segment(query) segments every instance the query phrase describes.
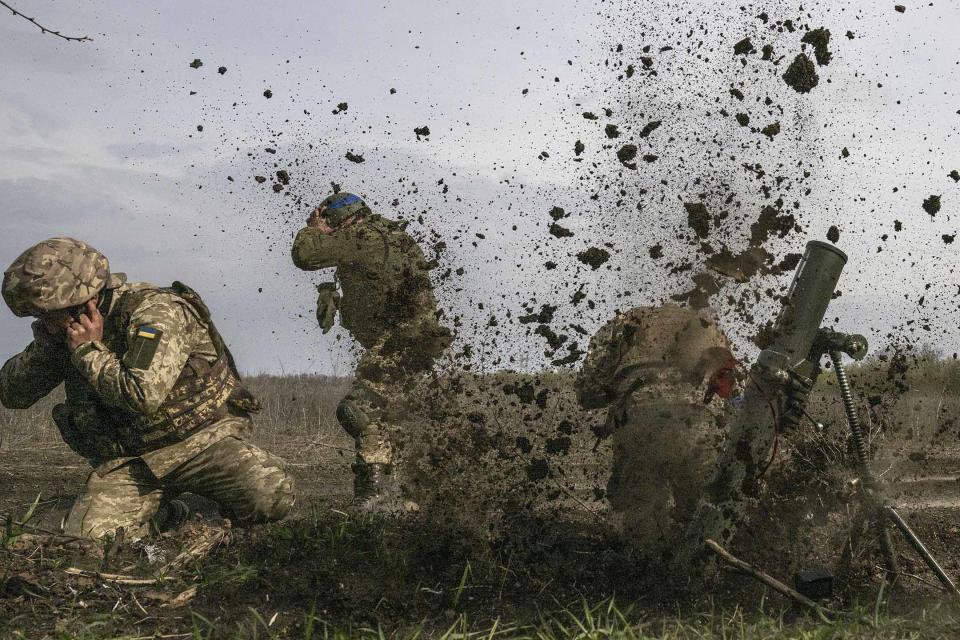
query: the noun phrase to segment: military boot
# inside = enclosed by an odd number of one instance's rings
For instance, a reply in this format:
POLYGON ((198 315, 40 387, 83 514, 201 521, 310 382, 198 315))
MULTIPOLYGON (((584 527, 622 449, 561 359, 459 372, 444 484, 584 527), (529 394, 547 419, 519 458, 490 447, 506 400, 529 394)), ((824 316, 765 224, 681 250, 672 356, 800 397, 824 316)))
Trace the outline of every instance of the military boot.
POLYGON ((191 508, 185 501, 178 499, 172 499, 161 505, 153 519, 156 530, 160 532, 173 531, 179 528, 190 519, 192 512, 191 508))
POLYGON ((353 465, 354 477, 354 497, 350 508, 357 511, 367 513, 397 513, 405 510, 404 502, 402 498, 399 483, 393 471, 393 465, 381 463, 366 463, 358 462, 353 465))

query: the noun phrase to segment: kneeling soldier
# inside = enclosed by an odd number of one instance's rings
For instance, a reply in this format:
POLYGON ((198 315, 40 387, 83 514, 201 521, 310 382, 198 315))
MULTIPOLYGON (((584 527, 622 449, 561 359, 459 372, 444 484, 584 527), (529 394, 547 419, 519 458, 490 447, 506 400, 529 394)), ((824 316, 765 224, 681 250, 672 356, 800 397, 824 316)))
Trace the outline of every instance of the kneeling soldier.
POLYGON ((598 331, 590 342, 587 357, 575 383, 579 401, 587 409, 609 407, 605 425, 596 434, 601 437, 613 435, 613 468, 606 492, 616 518, 641 549, 659 551, 675 532, 674 524, 692 516, 723 432, 724 404, 734 390, 736 364, 727 338, 708 315, 670 304, 657 307, 638 307, 616 316, 598 331))
POLYGON ((110 274, 107 258, 85 243, 69 238, 51 238, 27 250, 5 271, 1 295, 15 315, 37 317, 32 326, 35 341, 0 369, 0 402, 9 409, 26 409, 64 383, 66 401, 54 407, 54 419, 66 443, 94 467, 83 492, 70 511, 64 528, 67 535, 98 538, 122 526, 129 539, 147 535, 160 506, 183 491, 214 499, 233 522, 240 525, 281 519, 294 504, 293 484, 281 460, 248 442, 252 426, 250 414, 260 409, 255 399, 243 388, 232 357, 212 321, 207 307, 193 290, 177 281, 169 288, 127 283, 124 274, 110 274))

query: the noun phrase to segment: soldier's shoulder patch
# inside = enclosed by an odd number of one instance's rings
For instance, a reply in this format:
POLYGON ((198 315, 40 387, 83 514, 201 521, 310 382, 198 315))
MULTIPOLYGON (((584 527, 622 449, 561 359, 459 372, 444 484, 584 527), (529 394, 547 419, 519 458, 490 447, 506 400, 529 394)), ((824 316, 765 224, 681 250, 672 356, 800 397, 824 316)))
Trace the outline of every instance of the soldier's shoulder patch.
POLYGON ((127 353, 124 359, 128 367, 132 369, 147 369, 151 364, 164 332, 155 326, 147 325, 142 325, 137 327, 128 347, 127 353))

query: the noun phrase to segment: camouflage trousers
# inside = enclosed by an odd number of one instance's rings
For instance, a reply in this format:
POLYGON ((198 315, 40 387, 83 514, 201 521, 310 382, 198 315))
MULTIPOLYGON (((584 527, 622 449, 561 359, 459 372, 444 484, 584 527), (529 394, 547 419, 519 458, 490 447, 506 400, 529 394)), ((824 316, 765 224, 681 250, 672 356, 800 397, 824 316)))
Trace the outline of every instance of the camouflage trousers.
POLYGON ((433 358, 421 352, 412 364, 403 351, 390 351, 388 336, 363 353, 358 363, 355 381, 350 390, 338 406, 337 417, 344 430, 355 439, 358 464, 394 464, 398 442, 398 425, 411 413, 410 391, 430 374, 433 358))
POLYGON ((142 459, 134 458, 105 473, 92 472, 81 496, 77 499, 66 520, 64 531, 67 535, 98 538, 122 526, 129 538, 143 537, 150 534, 150 522, 164 500, 187 491, 217 501, 224 515, 239 525, 278 520, 285 516, 295 502, 292 478, 284 470, 282 460, 237 437, 229 436, 214 443, 161 477, 157 477, 142 459))
POLYGON ((607 419, 616 421, 613 437, 613 466, 607 489, 607 496, 613 510, 615 523, 642 549, 653 551, 664 548, 686 520, 692 516, 704 489, 704 482, 714 460, 722 435, 715 412, 701 403, 682 398, 636 394, 627 400, 611 407, 607 419))

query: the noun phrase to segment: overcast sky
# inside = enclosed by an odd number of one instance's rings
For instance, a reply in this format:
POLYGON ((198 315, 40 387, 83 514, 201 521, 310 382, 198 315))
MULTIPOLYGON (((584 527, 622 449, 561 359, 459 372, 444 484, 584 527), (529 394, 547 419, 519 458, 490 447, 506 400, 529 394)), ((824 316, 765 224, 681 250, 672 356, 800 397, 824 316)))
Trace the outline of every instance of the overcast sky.
MULTIPOLYGON (((913 338, 958 350, 957 248, 941 238, 955 233, 960 187, 946 175, 960 166, 958 78, 960 6, 945 2, 908 4, 904 14, 868 1, 812 5, 729 2, 428 2, 420 0, 337 3, 19 1, 12 5, 63 33, 92 36, 94 42, 64 42, 0 11, 0 219, 0 259, 5 265, 29 245, 54 234, 81 237, 109 255, 113 269, 159 285, 182 279, 204 294, 243 368, 249 371, 349 373, 352 363, 351 339, 339 329, 323 337, 315 327, 313 285, 329 275, 299 273, 289 260, 289 245, 309 208, 329 193, 331 181, 362 194, 385 215, 407 218, 426 250, 437 239, 448 244, 437 277, 441 306, 464 323, 457 349, 471 343, 478 366, 544 366, 543 341, 506 317, 524 313, 522 304, 556 304, 564 321, 591 332, 617 308, 653 303, 683 289, 685 275, 666 276, 648 260, 647 247, 659 241, 679 258, 689 247, 669 246, 685 216, 682 205, 725 181, 734 184, 744 211, 758 211, 765 200, 740 165, 760 161, 771 174, 813 173, 802 185, 784 186, 784 200, 799 202, 803 232, 780 241, 779 252, 800 251, 807 239, 824 239, 831 224, 841 228, 840 245, 852 258, 832 311, 842 328, 867 332, 877 344, 896 325, 931 327, 913 338), (729 53, 742 36, 772 42, 787 63, 798 50, 800 33, 777 35, 755 17, 763 9, 775 20, 791 18, 831 29, 833 58, 815 91, 800 95, 762 68, 758 53, 742 64, 729 53), (612 189, 606 177, 624 173, 603 134, 604 106, 621 127, 660 118, 658 161, 622 178, 629 186, 612 189), (783 132, 771 141, 715 114, 732 100, 726 90, 739 82, 759 126, 775 112, 783 132), (616 61, 626 56, 639 67, 645 44, 654 47, 656 76, 640 73, 629 83, 617 81, 616 61), (615 245, 610 262, 595 273, 576 261, 577 251, 605 242, 615 245), (557 240, 546 233, 553 205, 576 213, 564 222, 576 236, 557 240), (707 145, 690 146, 690 135, 718 139, 728 170, 705 163, 707 145), (280 195, 252 178, 288 168, 292 184, 280 195), (930 194, 942 194, 943 209, 932 218, 920 206, 930 194), (592 309, 567 303, 580 284, 596 303, 592 309), (586 142, 585 162, 574 164, 573 142, 586 142), (362 165, 344 159, 347 150, 365 156, 362 165), (425 125, 432 135, 419 141, 412 129, 425 125), (599 125, 580 116, 583 110, 600 114, 599 125), (499 322, 497 331, 483 328, 492 314, 499 322), (495 362, 507 352, 521 362, 495 362)), ((0 313, 0 354, 13 354, 29 340, 28 322, 0 313)))

